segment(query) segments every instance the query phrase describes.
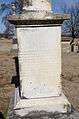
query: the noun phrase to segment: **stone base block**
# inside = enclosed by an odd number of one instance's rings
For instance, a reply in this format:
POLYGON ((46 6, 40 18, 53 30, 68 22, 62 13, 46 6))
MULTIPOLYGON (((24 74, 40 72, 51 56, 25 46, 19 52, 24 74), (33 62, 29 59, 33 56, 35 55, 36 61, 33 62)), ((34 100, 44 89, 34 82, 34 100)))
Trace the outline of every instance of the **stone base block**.
POLYGON ((40 98, 36 99, 18 99, 17 103, 15 100, 16 103, 14 109, 16 114, 22 116, 29 114, 31 112, 35 111, 39 111, 54 112, 52 113, 57 112, 62 113, 66 113, 71 111, 71 106, 64 94, 60 95, 62 96, 56 97, 42 98, 38 99, 40 98))

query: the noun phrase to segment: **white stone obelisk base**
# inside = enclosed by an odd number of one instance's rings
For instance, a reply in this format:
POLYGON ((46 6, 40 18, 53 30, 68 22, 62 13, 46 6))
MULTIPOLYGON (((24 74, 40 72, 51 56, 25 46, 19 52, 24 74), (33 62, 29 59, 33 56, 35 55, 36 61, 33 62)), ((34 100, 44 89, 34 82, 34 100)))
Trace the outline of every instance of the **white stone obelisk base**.
POLYGON ((16 106, 14 106, 15 114, 16 114, 22 117, 22 116, 26 116, 32 112, 38 112, 43 111, 48 112, 51 113, 49 112, 56 113, 54 112, 63 113, 68 113, 66 112, 70 113, 71 111, 71 106, 65 95, 62 93, 60 96, 56 97, 47 98, 35 99, 20 99, 19 96, 18 89, 17 89, 14 91, 18 93, 15 93, 15 100, 16 100, 14 105, 16 106))
POLYGON ((19 65, 20 71, 19 69, 20 75, 21 94, 21 98, 19 98, 18 91, 18 90, 14 92, 18 92, 15 95, 15 106, 14 108, 16 113, 19 115, 23 116, 28 114, 32 111, 38 111, 55 112, 65 113, 69 111, 70 111, 71 108, 69 107, 71 106, 67 99, 64 95, 62 91, 61 76, 61 26, 52 26, 47 25, 49 26, 35 26, 27 27, 29 26, 21 27, 17 28, 18 45, 19 49, 18 58, 19 56, 19 65))

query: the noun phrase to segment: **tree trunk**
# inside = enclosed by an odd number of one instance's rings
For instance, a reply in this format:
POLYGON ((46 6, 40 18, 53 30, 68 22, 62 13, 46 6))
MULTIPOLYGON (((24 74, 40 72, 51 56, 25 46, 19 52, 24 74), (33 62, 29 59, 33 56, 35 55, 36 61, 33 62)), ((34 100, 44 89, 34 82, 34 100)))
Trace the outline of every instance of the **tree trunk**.
POLYGON ((73 38, 70 43, 71 47, 71 52, 74 52, 74 43, 73 45, 74 41, 74 38, 73 38))
MULTIPOLYGON (((71 44, 71 52, 74 52, 74 45, 73 42, 74 44, 75 35, 75 31, 73 25, 72 26, 72 40, 70 44, 71 44)), ((73 19, 72 20, 73 22, 73 19)))
POLYGON ((74 45, 71 45, 71 52, 74 52, 74 45))
POLYGON ((79 47, 78 45, 78 49, 77 53, 79 53, 79 47))

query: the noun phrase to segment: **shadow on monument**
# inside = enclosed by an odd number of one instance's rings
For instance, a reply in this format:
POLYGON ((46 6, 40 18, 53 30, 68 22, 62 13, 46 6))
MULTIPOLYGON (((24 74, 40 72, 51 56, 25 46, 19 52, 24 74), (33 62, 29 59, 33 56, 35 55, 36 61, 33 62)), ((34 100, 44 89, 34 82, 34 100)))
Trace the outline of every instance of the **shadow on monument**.
POLYGON ((19 95, 21 98, 20 86, 20 82, 19 69, 19 64, 18 57, 14 57, 13 59, 15 60, 16 73, 16 76, 12 76, 11 83, 11 84, 15 84, 15 88, 17 88, 18 86, 19 90, 19 95))
MULTIPOLYGON (((53 112, 55 113, 51 112, 48 112, 43 110, 39 111, 32 111, 28 113, 28 114, 23 117, 20 118, 21 119, 73 119, 71 118, 76 119, 74 118, 75 112, 67 113, 65 113, 53 112)), ((19 119, 19 117, 20 116, 16 116, 16 119, 19 119)))
POLYGON ((0 119, 5 119, 3 114, 2 113, 1 111, 0 113, 0 119))

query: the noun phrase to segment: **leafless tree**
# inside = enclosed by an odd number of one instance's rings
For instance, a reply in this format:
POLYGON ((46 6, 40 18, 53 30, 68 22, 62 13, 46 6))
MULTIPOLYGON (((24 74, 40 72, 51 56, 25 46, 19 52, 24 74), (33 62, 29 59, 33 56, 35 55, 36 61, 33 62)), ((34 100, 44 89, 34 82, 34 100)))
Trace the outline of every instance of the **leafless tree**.
POLYGON ((2 15, 2 21, 5 26, 5 28, 4 32, 5 36, 11 38, 9 37, 13 37, 15 33, 14 30, 14 25, 10 24, 7 20, 7 16, 14 14, 13 13, 12 4, 14 4, 16 8, 15 11, 16 14, 20 14, 22 12, 23 2, 22 0, 15 0, 15 2, 10 4, 5 4, 5 3, 0 5, 0 15, 2 15), (5 15, 2 14, 5 12, 5 15))
POLYGON ((70 20, 69 20, 65 22, 64 21, 63 30, 65 33, 70 33, 70 34, 72 38, 72 40, 70 42, 71 48, 71 52, 74 52, 74 47, 73 43, 75 38, 78 36, 79 36, 79 1, 78 3, 72 4, 69 6, 67 6, 66 2, 63 7, 62 5, 62 9, 64 13, 69 13, 71 16, 70 20))

